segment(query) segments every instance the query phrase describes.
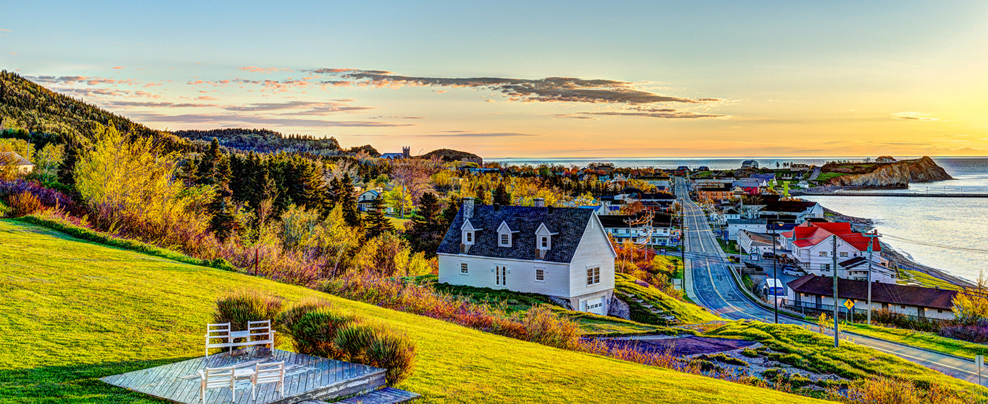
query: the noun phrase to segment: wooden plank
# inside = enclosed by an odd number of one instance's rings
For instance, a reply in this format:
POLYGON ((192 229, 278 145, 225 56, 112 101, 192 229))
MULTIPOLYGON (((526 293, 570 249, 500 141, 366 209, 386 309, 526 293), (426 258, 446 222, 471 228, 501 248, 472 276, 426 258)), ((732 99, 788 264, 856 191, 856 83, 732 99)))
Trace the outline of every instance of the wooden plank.
POLYGON ((200 368, 200 364, 203 362, 203 358, 197 358, 180 363, 182 365, 177 368, 174 375, 175 381, 173 384, 172 388, 164 392, 160 397, 176 401, 181 401, 180 398, 187 390, 189 384, 195 384, 198 388, 198 379, 193 379, 192 381, 178 378, 190 374, 194 374, 200 368))

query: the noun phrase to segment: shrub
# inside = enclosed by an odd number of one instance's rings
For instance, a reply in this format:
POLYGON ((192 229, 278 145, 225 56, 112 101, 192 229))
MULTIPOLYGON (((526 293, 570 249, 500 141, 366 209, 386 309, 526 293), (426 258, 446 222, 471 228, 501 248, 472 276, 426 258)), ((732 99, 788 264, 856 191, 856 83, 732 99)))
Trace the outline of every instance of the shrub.
POLYGON ((217 300, 213 320, 216 324, 230 322, 232 330, 246 330, 250 321, 259 321, 270 320, 275 327, 282 307, 282 298, 265 296, 256 292, 243 290, 231 293, 217 300))
POLYGON ((576 349, 580 343, 579 339, 580 333, 579 329, 576 324, 566 319, 561 318, 554 313, 547 307, 543 305, 539 305, 531 308, 525 315, 523 322, 529 341, 545 345, 567 349, 576 349))
POLYGON ((959 324, 942 326, 938 334, 944 337, 957 339, 982 344, 988 344, 988 320, 981 320, 974 324, 968 325, 959 324))
POLYGON ((34 213, 43 209, 43 206, 41 202, 37 197, 30 193, 25 191, 11 196, 7 199, 11 209, 10 213, 12 217, 19 217, 34 213))
POLYGON ((392 386, 404 380, 411 375, 414 368, 415 355, 415 344, 405 335, 384 331, 375 333, 366 354, 367 360, 367 365, 387 369, 386 378, 387 383, 392 386))
POLYGON ((367 363, 366 355, 377 334, 383 331, 370 325, 361 323, 354 322, 345 325, 339 328, 333 341, 335 349, 339 355, 339 359, 357 363, 367 363))
POLYGON ((293 313, 291 323, 282 326, 293 339, 296 351, 300 353, 335 358, 341 357, 333 343, 340 328, 355 321, 355 316, 347 313, 336 311, 324 306, 315 308, 311 310, 293 313))
POLYGON ((941 387, 932 386, 926 391, 919 389, 910 382, 886 377, 878 377, 851 384, 843 394, 837 389, 828 390, 829 398, 847 403, 876 404, 918 404, 922 403, 935 404, 958 404, 962 402, 959 398, 941 387))
POLYGON ((759 356, 759 354, 757 351, 750 348, 746 348, 740 353, 744 356, 754 358, 759 356))

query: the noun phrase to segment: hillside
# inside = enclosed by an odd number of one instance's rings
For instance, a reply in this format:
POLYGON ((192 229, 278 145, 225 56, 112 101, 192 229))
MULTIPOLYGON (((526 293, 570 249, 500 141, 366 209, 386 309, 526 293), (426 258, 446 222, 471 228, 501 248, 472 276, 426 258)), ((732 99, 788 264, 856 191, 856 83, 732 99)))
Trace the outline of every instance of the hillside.
POLYGON ((309 135, 287 135, 267 129, 232 128, 228 129, 196 130, 183 130, 175 131, 174 134, 187 139, 208 142, 214 138, 218 139, 219 145, 244 151, 252 151, 262 153, 273 153, 281 151, 305 153, 317 155, 335 155, 341 152, 340 145, 334 137, 324 138, 319 138, 309 135))
POLYGON ((423 158, 429 159, 437 157, 446 162, 454 162, 463 161, 480 164, 484 163, 481 157, 475 154, 467 152, 450 149, 438 149, 420 156, 423 158))
POLYGON ((87 139, 96 125, 106 125, 111 122, 120 131, 153 137, 170 145, 173 149, 180 150, 188 149, 190 144, 170 133, 151 129, 143 125, 85 102, 51 91, 12 72, 2 71, 0 75, 0 117, 4 128, 19 127, 31 132, 47 133, 60 135, 71 144, 87 139))
POLYGON ((629 402, 684 403, 730 402, 743 403, 778 402, 801 403, 815 400, 747 386, 553 348, 492 335, 437 320, 397 312, 267 280, 78 241, 63 234, 11 220, 0 220, 0 261, 5 264, 0 283, 5 302, 0 308, 0 376, 0 401, 68 403, 113 402, 150 403, 156 400, 101 383, 96 378, 201 356, 201 334, 210 317, 214 299, 232 290, 250 289, 296 301, 310 296, 330 300, 334 305, 406 332, 419 346, 415 375, 397 387, 424 394, 422 402, 560 403, 573 402, 629 402))
POLYGON ((914 160, 907 160, 885 164, 856 164, 834 165, 828 164, 823 167, 824 173, 844 173, 849 174, 835 177, 830 180, 830 185, 839 186, 873 188, 906 188, 910 183, 949 180, 953 178, 942 168, 927 156, 914 160))

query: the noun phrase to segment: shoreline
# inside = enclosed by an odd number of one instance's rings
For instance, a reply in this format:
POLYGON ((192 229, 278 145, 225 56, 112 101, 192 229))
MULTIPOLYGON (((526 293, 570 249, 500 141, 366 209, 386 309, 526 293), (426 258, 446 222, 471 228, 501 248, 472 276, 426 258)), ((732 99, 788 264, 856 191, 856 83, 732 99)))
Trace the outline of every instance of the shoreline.
MULTIPOLYGON (((945 270, 940 269, 921 264, 911 259, 885 242, 880 242, 882 249, 881 256, 900 268, 908 270, 916 271, 962 288, 974 286, 972 282, 951 274, 945 270)), ((846 221, 851 223, 852 230, 860 232, 868 232, 874 229, 874 222, 872 219, 849 216, 825 207, 821 204, 826 215, 831 215, 839 220, 846 221)))

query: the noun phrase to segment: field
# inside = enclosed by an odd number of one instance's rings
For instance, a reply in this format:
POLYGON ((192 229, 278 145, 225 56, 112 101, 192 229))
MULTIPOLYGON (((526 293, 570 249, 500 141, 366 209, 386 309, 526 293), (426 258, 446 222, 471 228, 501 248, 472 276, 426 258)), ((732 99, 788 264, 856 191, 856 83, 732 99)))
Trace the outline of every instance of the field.
POLYGON ((408 334, 419 347, 415 374, 397 387, 423 394, 423 402, 518 403, 622 402, 689 403, 724 402, 740 403, 815 402, 808 398, 574 352, 561 350, 489 334, 436 320, 346 300, 306 289, 226 271, 176 262, 168 259, 79 241, 60 233, 15 221, 0 220, 0 262, 5 263, 0 281, 4 301, 0 313, 0 403, 144 403, 159 402, 148 397, 104 384, 96 378, 201 356, 202 335, 216 298, 237 289, 249 289, 280 296, 290 302, 309 297, 324 298, 339 307, 408 334))
POLYGON ((960 291, 962 288, 954 284, 941 279, 916 270, 901 269, 899 271, 900 275, 906 275, 900 278, 899 283, 906 283, 910 280, 917 281, 921 286, 932 288, 937 288, 960 291))
POLYGON ((847 331, 882 339, 953 355, 967 358, 973 360, 976 355, 988 355, 988 346, 980 344, 943 337, 932 333, 876 326, 870 326, 866 324, 844 324, 841 328, 847 331))
POLYGON ((816 181, 821 182, 825 182, 830 180, 830 179, 845 175, 849 175, 847 173, 833 172, 823 172, 817 177, 816 181))

